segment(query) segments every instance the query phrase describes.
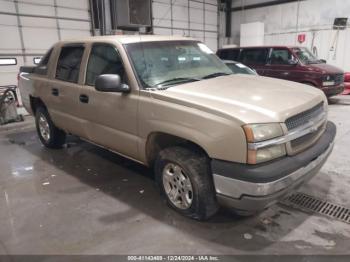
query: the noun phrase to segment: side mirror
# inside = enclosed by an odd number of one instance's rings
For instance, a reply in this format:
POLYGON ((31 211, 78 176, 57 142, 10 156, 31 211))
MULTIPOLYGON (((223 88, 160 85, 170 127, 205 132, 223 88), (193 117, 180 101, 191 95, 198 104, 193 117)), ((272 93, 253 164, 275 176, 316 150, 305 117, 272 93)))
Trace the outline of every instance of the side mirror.
POLYGON ((130 88, 128 85, 121 83, 121 80, 119 75, 115 74, 105 74, 97 77, 95 84, 95 88, 97 91, 104 92, 115 92, 126 93, 130 92, 130 88))
POLYGON ((326 63, 328 62, 324 59, 320 59, 320 60, 322 63, 326 63))

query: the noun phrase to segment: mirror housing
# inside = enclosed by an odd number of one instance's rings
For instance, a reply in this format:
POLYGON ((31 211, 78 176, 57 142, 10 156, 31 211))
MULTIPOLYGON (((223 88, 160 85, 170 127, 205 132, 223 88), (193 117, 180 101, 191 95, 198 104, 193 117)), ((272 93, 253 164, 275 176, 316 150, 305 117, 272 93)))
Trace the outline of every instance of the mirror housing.
POLYGON ((98 76, 95 82, 95 88, 97 91, 104 92, 113 92, 126 93, 130 92, 130 88, 128 85, 121 83, 121 79, 119 75, 115 74, 106 74, 98 76))

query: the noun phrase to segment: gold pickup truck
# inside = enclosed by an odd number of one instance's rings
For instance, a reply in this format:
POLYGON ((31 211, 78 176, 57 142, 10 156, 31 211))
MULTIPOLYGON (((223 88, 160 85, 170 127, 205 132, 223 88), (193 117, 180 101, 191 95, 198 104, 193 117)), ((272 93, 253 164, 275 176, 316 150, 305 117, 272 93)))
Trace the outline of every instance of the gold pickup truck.
POLYGON ((327 120, 327 99, 320 90, 298 83, 252 75, 235 74, 203 43, 191 38, 162 36, 104 36, 70 41, 61 41, 51 48, 37 67, 22 67, 19 78, 19 86, 26 109, 35 116, 38 135, 42 143, 48 148, 60 148, 65 142, 66 134, 72 134, 150 167, 154 168, 157 183, 170 206, 184 215, 201 220, 206 219, 215 214, 221 204, 243 215, 249 215, 268 207, 287 195, 318 172, 331 152, 336 131, 335 125, 327 120))

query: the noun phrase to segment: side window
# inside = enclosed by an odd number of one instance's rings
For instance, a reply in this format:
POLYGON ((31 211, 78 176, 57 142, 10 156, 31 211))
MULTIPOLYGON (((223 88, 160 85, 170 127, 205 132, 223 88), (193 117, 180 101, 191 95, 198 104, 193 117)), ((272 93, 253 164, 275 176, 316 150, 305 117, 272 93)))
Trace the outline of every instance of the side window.
POLYGON ((291 53, 288 49, 273 49, 273 50, 271 53, 270 62, 271 64, 280 65, 288 65, 290 60, 293 60, 293 57, 291 53))
POLYGON ((47 75, 48 68, 47 67, 48 63, 52 53, 53 49, 52 47, 40 60, 40 61, 34 69, 34 73, 41 75, 47 75))
POLYGON ((124 68, 121 57, 120 57, 118 52, 114 46, 103 44, 95 44, 92 48, 89 59, 87 68, 86 77, 86 84, 93 86, 95 83, 96 79, 99 75, 106 74, 118 74, 121 78, 122 82, 125 82, 125 73, 124 68))
POLYGON ((53 49, 52 47, 45 55, 41 58, 39 63, 38 66, 47 66, 48 63, 52 53, 53 49))
POLYGON ((251 64, 262 65, 266 64, 266 61, 268 53, 268 49, 262 48, 258 48, 260 49, 246 49, 242 50, 240 60, 243 64, 251 64))
POLYGON ((84 47, 82 46, 66 46, 61 49, 61 52, 58 61, 56 71, 56 79, 57 79, 69 82, 77 83, 78 81, 80 69, 81 62, 84 51, 84 47))

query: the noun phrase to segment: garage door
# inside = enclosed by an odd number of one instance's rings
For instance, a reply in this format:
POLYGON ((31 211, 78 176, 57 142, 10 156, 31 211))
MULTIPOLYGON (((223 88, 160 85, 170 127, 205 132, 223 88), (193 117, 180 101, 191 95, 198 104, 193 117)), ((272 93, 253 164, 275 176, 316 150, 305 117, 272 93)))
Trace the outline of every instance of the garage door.
POLYGON ((0 85, 7 85, 16 84, 16 76, 20 66, 25 65, 34 65, 34 60, 39 62, 39 59, 48 49, 52 45, 60 39, 76 38, 90 35, 90 27, 89 4, 88 0, 20 0, 16 1, 0 0, 0 33, 1 37, 0 46, 0 85), (7 64, 3 62, 1 66, 1 61, 11 61, 15 58, 16 64, 7 64), (4 60, 5 58, 12 60, 4 60))
POLYGON ((180 35, 193 37, 207 44, 213 51, 217 51, 218 41, 218 8, 216 0, 153 0, 152 8, 153 20, 153 28, 154 34, 169 35, 180 35))

